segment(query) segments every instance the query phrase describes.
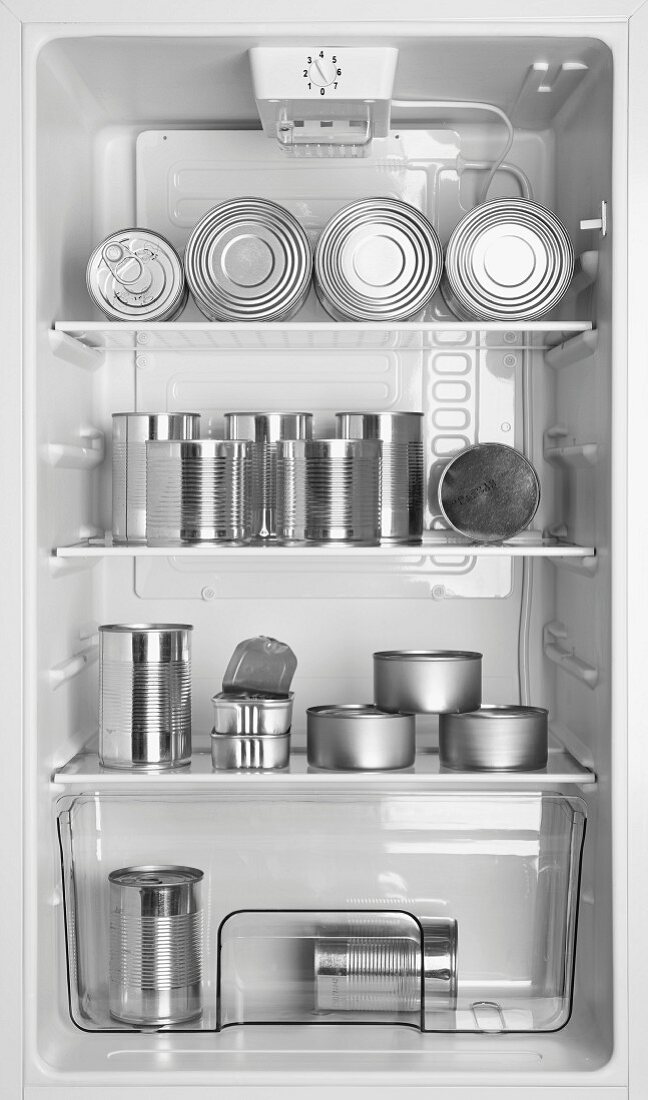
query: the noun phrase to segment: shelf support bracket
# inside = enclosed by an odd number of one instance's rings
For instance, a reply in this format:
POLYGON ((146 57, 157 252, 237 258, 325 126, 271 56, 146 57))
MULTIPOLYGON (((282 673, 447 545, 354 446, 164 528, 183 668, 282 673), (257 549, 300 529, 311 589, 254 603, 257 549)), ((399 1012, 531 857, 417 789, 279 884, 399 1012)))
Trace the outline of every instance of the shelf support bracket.
POLYGON ((560 621, 553 621, 545 625, 543 635, 543 645, 545 656, 560 668, 593 690, 599 682, 599 672, 598 668, 577 657, 567 645, 563 644, 568 637, 567 628, 560 621))

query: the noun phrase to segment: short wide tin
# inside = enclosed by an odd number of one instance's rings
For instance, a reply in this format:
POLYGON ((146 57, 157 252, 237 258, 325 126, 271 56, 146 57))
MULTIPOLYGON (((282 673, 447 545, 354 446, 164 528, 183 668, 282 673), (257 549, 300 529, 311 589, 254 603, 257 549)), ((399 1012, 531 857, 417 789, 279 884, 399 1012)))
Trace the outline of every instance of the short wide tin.
POLYGON ((499 706, 486 705, 471 713, 441 715, 439 721, 439 753, 441 765, 449 769, 468 771, 530 771, 542 769, 547 765, 548 714, 546 709, 513 705, 499 706))
POLYGON ((290 746, 290 732, 275 734, 264 733, 258 735, 221 733, 211 730, 211 745, 212 767, 216 770, 273 770, 285 768, 289 764, 290 746))
POLYGON ((481 705, 482 680, 482 653, 468 651, 399 650, 374 652, 374 695, 377 707, 388 712, 439 713, 473 711, 481 705))
POLYGON ((262 697, 236 694, 232 692, 221 692, 212 696, 214 732, 218 734, 258 736, 270 736, 283 735, 289 732, 291 727, 293 706, 293 692, 285 697, 262 697))
POLYGON ((415 720, 413 714, 386 714, 371 704, 338 704, 312 707, 307 710, 307 757, 309 765, 326 770, 388 770, 411 767, 415 760, 415 720))

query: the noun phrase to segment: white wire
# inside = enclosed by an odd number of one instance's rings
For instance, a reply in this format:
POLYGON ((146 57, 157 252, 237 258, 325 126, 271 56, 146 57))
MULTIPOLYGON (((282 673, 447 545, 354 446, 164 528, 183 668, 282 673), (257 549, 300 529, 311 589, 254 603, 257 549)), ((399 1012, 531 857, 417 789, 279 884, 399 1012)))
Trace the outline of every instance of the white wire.
POLYGON ((479 201, 484 202, 494 177, 512 147, 514 136, 514 129, 510 119, 504 111, 495 105, 476 101, 432 100, 400 100, 392 100, 392 108, 405 108, 409 107, 443 109, 447 108, 473 110, 480 110, 497 115, 507 128, 507 140, 499 158, 494 162, 483 186, 479 201))
MULTIPOLYGON (((519 185, 522 196, 527 199, 532 198, 532 189, 530 181, 525 172, 517 166, 506 162, 502 162, 497 166, 497 171, 508 173, 514 177, 519 185)), ((464 170, 483 171, 492 168, 491 162, 485 161, 461 161, 461 168, 464 170)))

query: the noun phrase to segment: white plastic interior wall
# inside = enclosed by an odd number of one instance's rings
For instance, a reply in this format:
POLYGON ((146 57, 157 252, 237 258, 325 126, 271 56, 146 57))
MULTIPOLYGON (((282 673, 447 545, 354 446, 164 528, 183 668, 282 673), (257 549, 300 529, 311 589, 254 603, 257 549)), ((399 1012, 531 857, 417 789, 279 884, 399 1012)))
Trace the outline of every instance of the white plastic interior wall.
MULTIPOLYGON (((26 219, 29 257, 37 258, 27 288, 26 418, 36 478, 27 509, 39 546, 28 580, 34 704, 28 720, 29 802, 33 809, 28 879, 34 898, 27 937, 29 1080, 42 1084, 204 1084, 279 1080, 281 1074, 404 1083, 578 1084, 605 1077, 613 1060, 615 997, 623 977, 613 965, 611 583, 611 414, 612 358, 612 235, 579 226, 611 202, 614 94, 624 79, 624 55, 611 30, 585 37, 389 37, 400 50, 395 97, 490 102, 511 113, 516 137, 507 160, 522 169, 537 200, 553 208, 567 225, 577 252, 598 251, 597 283, 567 297, 556 316, 595 322, 598 350, 557 369, 518 332, 508 346, 501 332, 485 350, 479 338, 452 331, 423 348, 306 349, 302 347, 147 352, 146 346, 108 351, 102 364, 50 343, 49 332, 58 319, 100 320, 85 291, 85 268, 90 251, 108 232, 144 221, 182 247, 192 225, 215 201, 250 192, 275 198, 299 214, 313 236, 332 210, 361 195, 394 193, 424 207, 445 241, 457 220, 476 201, 485 170, 461 165, 493 162, 505 138, 500 122, 479 110, 394 108, 391 133, 362 161, 288 159, 259 129, 246 52, 265 37, 99 35, 35 26, 25 38, 29 174, 26 219), (297 733, 309 704, 372 698, 372 651, 385 648, 470 648, 484 652, 484 699, 490 703, 527 701, 549 708, 554 732, 577 758, 595 771, 598 783, 577 791, 588 803, 573 1014, 563 1030, 548 1035, 432 1035, 400 1029, 358 1029, 242 1028, 216 1034, 84 1034, 70 1020, 55 819, 62 788, 51 784, 51 775, 93 738, 97 724, 96 626, 117 621, 193 622, 193 728, 206 738, 210 724, 210 697, 238 640, 265 632, 287 641, 298 655, 297 733), (597 548, 596 562, 463 558, 453 562, 280 561, 150 558, 53 561, 52 549, 110 529, 110 432, 112 411, 188 409, 202 412, 212 433, 222 432, 222 413, 235 408, 305 408, 317 413, 324 428, 338 409, 425 409, 429 465, 442 457, 441 436, 496 439, 526 447, 542 478, 542 504, 533 526, 597 548), (79 445, 84 431, 106 433, 107 461, 95 468, 53 467, 46 459, 49 444, 79 445), (573 447, 559 462, 545 461, 546 431, 565 429, 548 437, 573 447), (548 62, 545 92, 530 88, 528 75, 537 61, 548 62), (73 658, 83 670, 59 683, 48 674, 73 658), (575 62, 576 80, 560 69, 575 62), (544 651, 556 642, 558 663, 544 651), (561 650, 577 661, 560 664, 561 650)), ((520 195, 520 176, 501 171, 490 194, 520 195)), ((326 319, 319 306, 310 301, 299 320, 326 319)), ((293 829, 309 831, 308 799, 293 829)), ((191 863, 191 836, 186 837, 184 862, 191 863)))

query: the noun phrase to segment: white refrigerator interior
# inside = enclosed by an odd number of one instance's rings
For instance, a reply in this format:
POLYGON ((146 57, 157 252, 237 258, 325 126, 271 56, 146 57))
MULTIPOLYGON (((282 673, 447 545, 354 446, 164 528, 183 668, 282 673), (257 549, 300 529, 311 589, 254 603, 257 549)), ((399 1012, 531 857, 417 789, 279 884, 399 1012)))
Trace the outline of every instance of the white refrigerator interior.
POLYGON ((26 806, 25 1087, 33 1097, 183 1096, 277 1096, 292 1084, 304 1096, 400 1095, 416 1085, 437 1097, 623 1097, 627 1078, 623 772, 623 644, 612 645, 623 533, 613 520, 625 492, 625 440, 612 420, 625 386, 623 281, 613 278, 625 250, 626 23, 376 25, 300 26, 260 19, 247 29, 204 25, 51 23, 41 22, 23 26, 25 296, 24 401, 25 479, 26 806), (274 200, 298 219, 313 247, 331 215, 356 199, 401 199, 428 215, 444 247, 461 217, 485 198, 530 198, 557 213, 574 244, 576 273, 567 294, 549 316, 527 321, 457 321, 437 291, 424 316, 391 323, 335 321, 313 293, 293 319, 274 323, 209 322, 191 300, 179 317, 161 323, 111 322, 92 304, 86 285, 87 259, 103 237, 137 225, 162 234, 181 255, 195 222, 221 201, 248 196, 274 200), (426 499, 421 545, 268 547, 112 545, 111 428, 113 412, 199 412, 202 435, 223 439, 227 411, 312 411, 318 436, 333 436, 337 411, 423 412, 426 499), (319 772, 308 768, 305 753, 306 707, 373 700, 372 653, 400 649, 476 650, 483 653, 483 701, 548 708, 549 765, 538 772, 447 772, 439 767, 435 718, 418 719, 416 764, 403 772, 319 772), (203 1015, 161 1032, 114 1020, 108 1002, 109 872, 139 864, 176 864, 202 869, 203 1015), (147 775, 100 768, 98 757, 98 626, 119 623, 192 623, 193 760, 189 768, 147 775), (321 912, 397 912, 458 922, 456 1004, 438 1015, 413 991, 406 1014, 314 1013, 313 944, 324 928, 294 915, 321 912), (236 643, 257 634, 287 641, 297 656, 291 766, 275 774, 211 771, 211 700, 236 643), (530 529, 511 544, 468 546, 452 536, 438 508, 437 481, 449 458, 465 446, 506 443, 525 453, 540 474, 541 500, 530 529), (353 73, 360 120, 323 93, 311 111, 305 83, 330 88, 328 65, 353 73), (255 100, 249 51, 257 46, 276 52, 258 80, 263 102, 255 100))

